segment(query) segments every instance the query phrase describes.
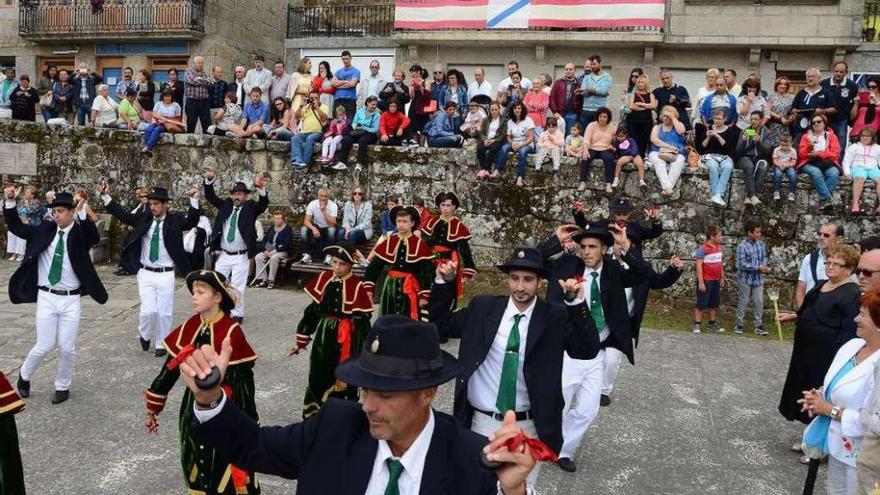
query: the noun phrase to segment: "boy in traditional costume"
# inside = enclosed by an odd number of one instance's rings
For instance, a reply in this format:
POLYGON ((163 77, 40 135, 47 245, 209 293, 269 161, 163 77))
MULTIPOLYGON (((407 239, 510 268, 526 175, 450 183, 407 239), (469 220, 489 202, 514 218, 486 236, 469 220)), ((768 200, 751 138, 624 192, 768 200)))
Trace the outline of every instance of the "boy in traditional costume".
POLYGON ((434 202, 440 211, 440 215, 429 218, 422 228, 422 238, 432 247, 435 257, 435 264, 439 265, 448 260, 455 261, 458 268, 456 276, 457 296, 456 300, 463 296, 463 282, 473 277, 476 273, 476 268, 468 241, 471 239, 471 233, 461 220, 455 216, 455 212, 460 205, 460 200, 454 192, 445 192, 437 195, 434 202))
POLYGON ((18 441, 18 436, 14 416, 25 408, 25 404, 13 388, 4 374, 0 371, 0 495, 25 495, 25 487, 21 459, 18 441))

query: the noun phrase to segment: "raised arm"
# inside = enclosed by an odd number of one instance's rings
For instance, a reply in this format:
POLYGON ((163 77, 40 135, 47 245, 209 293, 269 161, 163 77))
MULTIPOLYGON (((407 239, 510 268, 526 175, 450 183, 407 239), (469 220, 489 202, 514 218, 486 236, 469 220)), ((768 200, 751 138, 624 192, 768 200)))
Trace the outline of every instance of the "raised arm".
POLYGON ((214 187, 215 173, 213 168, 208 167, 205 172, 204 183, 204 197, 213 207, 219 210, 223 207, 224 201, 217 197, 214 187))

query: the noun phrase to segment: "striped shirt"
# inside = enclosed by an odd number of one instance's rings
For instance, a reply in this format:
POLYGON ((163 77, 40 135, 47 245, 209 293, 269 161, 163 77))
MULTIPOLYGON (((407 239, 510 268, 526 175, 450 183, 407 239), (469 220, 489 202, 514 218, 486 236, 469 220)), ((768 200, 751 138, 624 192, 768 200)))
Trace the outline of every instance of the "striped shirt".
POLYGON ((757 287, 763 285, 764 274, 759 271, 759 267, 767 265, 767 259, 765 243, 761 240, 753 241, 745 239, 738 245, 736 253, 737 265, 737 277, 739 282, 747 284, 752 287, 757 287))

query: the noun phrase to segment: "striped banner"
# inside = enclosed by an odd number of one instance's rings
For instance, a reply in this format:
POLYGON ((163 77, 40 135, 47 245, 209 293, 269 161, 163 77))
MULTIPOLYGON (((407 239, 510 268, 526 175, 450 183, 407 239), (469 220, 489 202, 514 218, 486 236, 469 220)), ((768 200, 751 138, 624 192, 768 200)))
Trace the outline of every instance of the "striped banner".
POLYGON ((581 29, 662 29, 664 25, 665 0, 395 0, 395 28, 405 30, 520 29, 538 28, 581 29))

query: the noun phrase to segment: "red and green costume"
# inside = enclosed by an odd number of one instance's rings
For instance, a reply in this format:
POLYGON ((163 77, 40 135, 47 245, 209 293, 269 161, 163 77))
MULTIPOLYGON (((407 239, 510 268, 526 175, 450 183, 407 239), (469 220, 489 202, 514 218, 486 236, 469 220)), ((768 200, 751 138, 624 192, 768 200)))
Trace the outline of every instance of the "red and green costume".
MULTIPOLYGON (((203 321, 200 315, 194 315, 171 332, 164 341, 164 347, 170 353, 166 363, 145 394, 147 410, 157 415, 164 409, 168 394, 180 376, 177 357, 205 345, 210 345, 220 354, 223 339, 229 334, 233 349, 228 368, 222 385, 228 399, 232 400, 238 408, 255 420, 259 421, 254 399, 255 393, 253 370, 256 355, 248 343, 239 324, 226 314, 221 312, 211 321, 203 321)), ((187 388, 184 394, 179 414, 179 436, 182 466, 188 495, 215 495, 260 494, 260 487, 253 473, 240 470, 218 455, 213 449, 198 442, 190 436, 194 401, 192 392, 187 388)))
POLYGON ((332 271, 325 271, 310 280, 305 288, 306 293, 313 301, 307 306, 297 329, 297 334, 313 338, 307 387, 305 393, 303 413, 304 419, 316 414, 329 397, 358 401, 358 389, 336 380, 335 369, 338 364, 359 353, 363 342, 371 326, 372 303, 371 290, 361 278, 351 273, 342 279, 335 277, 332 271))
POLYGON ((395 233, 386 238, 375 247, 372 253, 373 258, 365 271, 364 278, 371 293, 384 267, 389 267, 380 297, 380 315, 396 314, 408 316, 415 320, 423 319, 427 321, 426 311, 420 311, 419 301, 427 301, 434 276, 434 253, 427 243, 418 236, 410 235, 404 239, 395 233))
POLYGON ((463 295, 463 281, 468 280, 476 274, 476 269, 469 243, 471 236, 469 229, 456 217, 446 220, 439 216, 431 217, 421 229, 423 233, 422 238, 431 246, 435 256, 435 264, 439 264, 447 260, 451 260, 457 263, 457 294, 460 299, 463 295))
POLYGON ((14 416, 25 408, 25 404, 2 372, 0 372, 0 495, 25 495, 25 487, 16 426, 14 416))

